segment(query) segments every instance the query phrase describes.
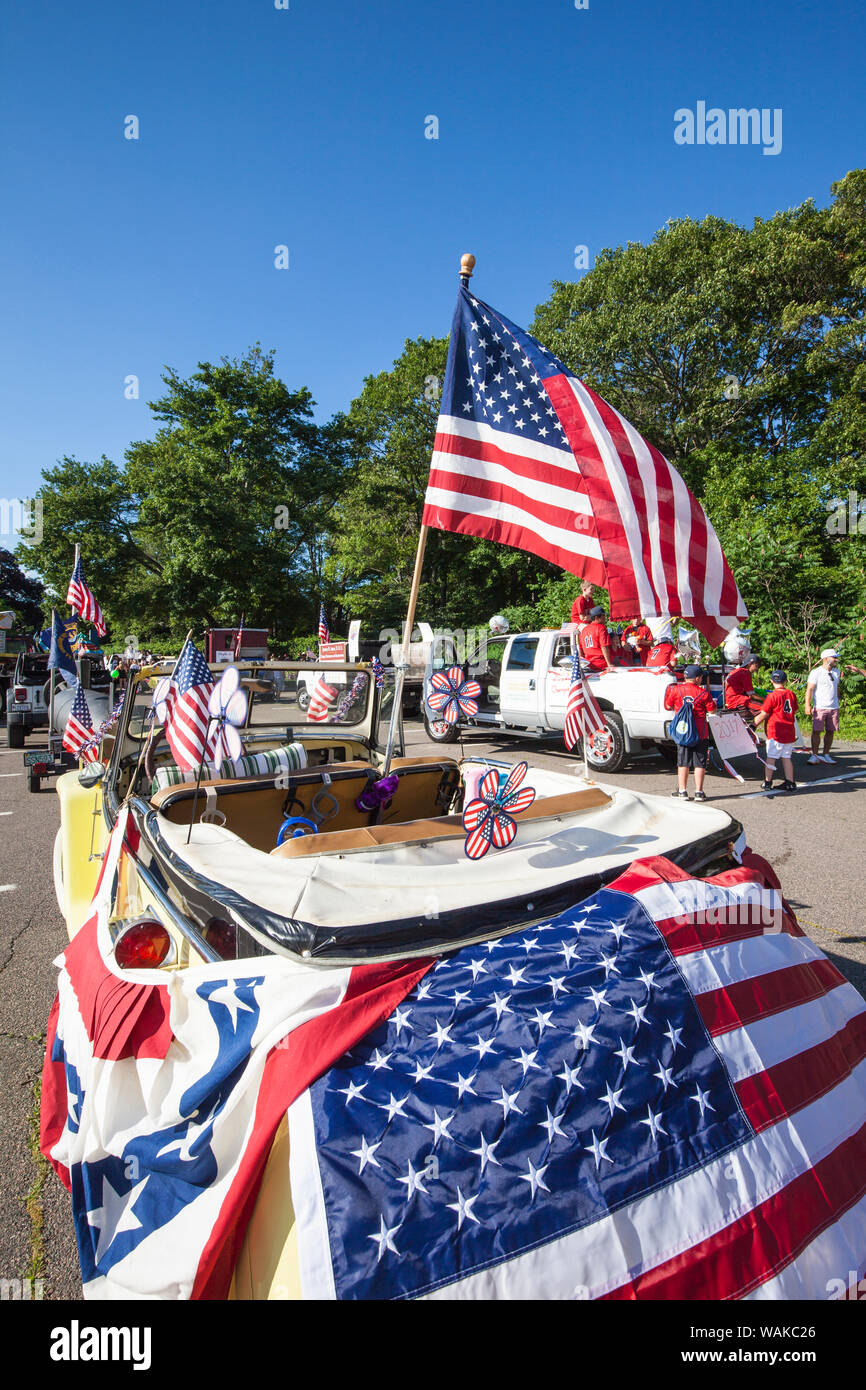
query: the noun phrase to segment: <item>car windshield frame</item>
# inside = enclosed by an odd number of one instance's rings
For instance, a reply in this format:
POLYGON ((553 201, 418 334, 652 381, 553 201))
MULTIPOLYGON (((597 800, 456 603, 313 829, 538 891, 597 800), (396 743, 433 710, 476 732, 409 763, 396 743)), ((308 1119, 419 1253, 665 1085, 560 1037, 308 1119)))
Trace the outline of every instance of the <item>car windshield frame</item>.
MULTIPOLYGON (((370 751, 378 749, 381 727, 382 693, 377 686, 372 666, 364 662, 314 662, 265 661, 250 658, 236 663, 210 663, 210 669, 215 682, 233 665, 240 671, 242 680, 267 679, 281 672, 286 683, 283 689, 291 695, 280 708, 286 712, 282 718, 261 722, 253 718, 256 706, 254 698, 241 733, 243 739, 250 735, 249 743, 253 752, 257 741, 267 742, 282 730, 288 741, 343 741, 361 744, 370 751), (315 673, 342 675, 347 696, 351 692, 353 683, 360 674, 366 677, 366 686, 357 694, 363 702, 352 720, 310 722, 290 697, 296 692, 298 675, 315 673)), ((147 704, 151 704, 153 692, 160 680, 173 674, 177 662, 172 659, 133 672, 126 687, 121 715, 105 781, 107 805, 116 815, 119 798, 116 787, 122 771, 137 762, 144 754, 152 723, 145 721, 144 701, 139 698, 142 686, 147 685, 147 704)), ((336 710, 341 700, 338 696, 333 703, 336 710)), ((253 690, 253 696, 263 693, 253 690)))

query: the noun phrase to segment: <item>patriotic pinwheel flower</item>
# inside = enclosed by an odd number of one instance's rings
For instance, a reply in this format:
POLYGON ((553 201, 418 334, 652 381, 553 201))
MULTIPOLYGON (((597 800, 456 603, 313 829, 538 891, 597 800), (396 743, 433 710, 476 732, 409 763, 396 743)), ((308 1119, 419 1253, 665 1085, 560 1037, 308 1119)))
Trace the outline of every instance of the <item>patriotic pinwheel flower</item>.
POLYGON ((477 697, 482 693, 478 681, 466 679, 461 668, 454 666, 443 672, 435 672, 432 676, 427 700, 428 706, 435 713, 441 712, 442 719, 449 724, 455 724, 461 716, 468 717, 474 716, 478 711, 477 697))
POLYGON ((463 827, 468 832, 464 847, 466 855, 473 860, 482 858, 492 845, 496 848, 505 848, 513 841, 517 829, 513 816, 525 810, 534 802, 536 791, 530 787, 518 789, 528 770, 527 762, 521 762, 514 767, 506 780, 500 781, 499 771, 492 769, 486 773, 479 786, 479 798, 471 800, 463 811, 463 827))
POLYGON ((210 733, 208 742, 214 751, 214 760, 220 762, 225 758, 235 760, 240 758, 243 751, 241 739, 236 727, 245 724, 248 706, 247 692, 239 688, 240 680, 238 669, 230 665, 210 694, 208 708, 210 718, 218 727, 210 733))

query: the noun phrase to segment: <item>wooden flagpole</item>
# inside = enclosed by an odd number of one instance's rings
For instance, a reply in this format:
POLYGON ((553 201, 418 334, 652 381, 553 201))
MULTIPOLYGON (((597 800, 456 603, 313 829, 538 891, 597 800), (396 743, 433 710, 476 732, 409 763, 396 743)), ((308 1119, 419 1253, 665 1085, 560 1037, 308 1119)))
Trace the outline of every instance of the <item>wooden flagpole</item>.
MULTIPOLYGON (((382 777, 389 775, 402 699, 402 695, 416 610, 427 537, 429 528, 422 523, 420 529, 413 576, 404 626, 400 660, 396 674, 394 701, 391 713, 382 777)), ((461 285, 466 289, 475 267, 475 256, 469 253, 461 255, 460 274, 461 285)))

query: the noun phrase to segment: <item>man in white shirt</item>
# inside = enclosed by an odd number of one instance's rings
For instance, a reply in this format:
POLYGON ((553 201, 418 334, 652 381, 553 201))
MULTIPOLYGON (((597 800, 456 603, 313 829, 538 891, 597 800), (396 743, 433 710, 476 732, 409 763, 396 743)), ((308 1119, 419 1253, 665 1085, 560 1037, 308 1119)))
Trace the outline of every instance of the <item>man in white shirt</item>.
POLYGON ((839 727, 839 685, 841 673, 838 667, 839 654, 835 649, 829 648, 821 651, 821 664, 809 673, 805 698, 805 715, 812 718, 811 755, 808 760, 811 764, 836 762, 829 755, 835 734, 839 727), (817 752, 822 731, 824 738, 823 753, 817 752))

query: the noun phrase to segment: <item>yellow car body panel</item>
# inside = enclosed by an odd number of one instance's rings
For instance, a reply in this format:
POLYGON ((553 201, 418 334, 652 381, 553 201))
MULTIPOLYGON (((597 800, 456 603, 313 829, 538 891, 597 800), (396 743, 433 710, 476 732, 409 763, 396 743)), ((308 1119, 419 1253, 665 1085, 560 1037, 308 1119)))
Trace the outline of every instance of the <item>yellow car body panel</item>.
POLYGON ((102 862, 102 855, 108 840, 108 833, 102 813, 102 790, 100 786, 88 788, 80 786, 77 769, 58 776, 56 784, 61 816, 60 837, 60 860, 62 879, 62 903, 68 934, 71 939, 88 918, 102 862))
POLYGON ((291 1195, 289 1168, 289 1141, 287 1120, 284 1116, 273 1142, 256 1202, 235 1267, 229 1294, 230 1300, 300 1300, 301 1294, 295 1216, 291 1195))

